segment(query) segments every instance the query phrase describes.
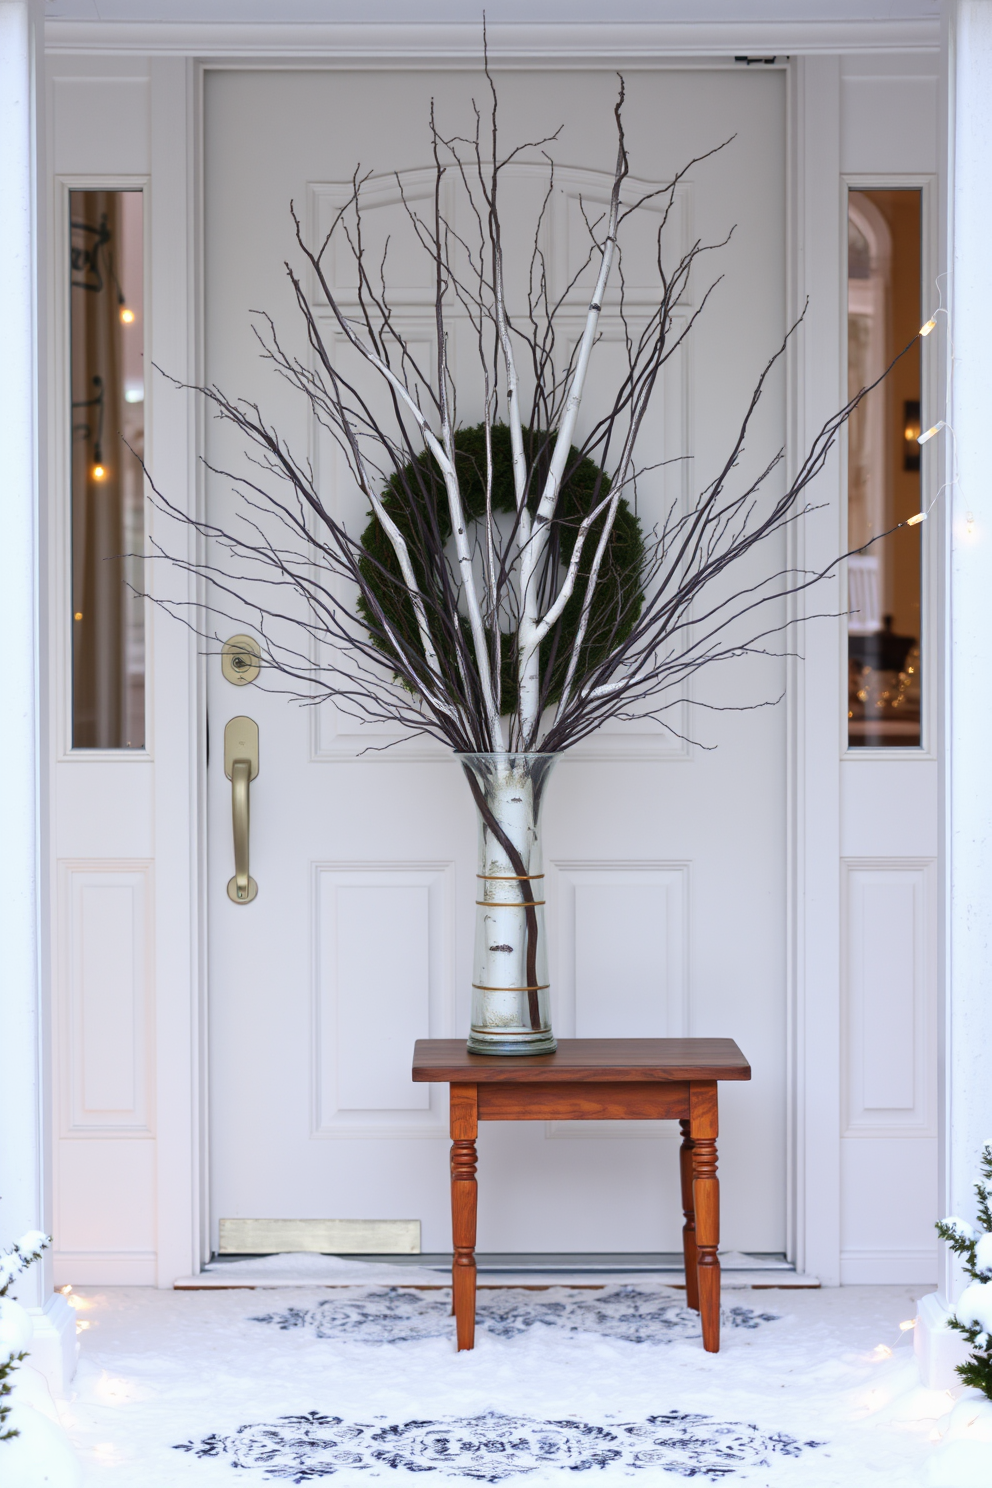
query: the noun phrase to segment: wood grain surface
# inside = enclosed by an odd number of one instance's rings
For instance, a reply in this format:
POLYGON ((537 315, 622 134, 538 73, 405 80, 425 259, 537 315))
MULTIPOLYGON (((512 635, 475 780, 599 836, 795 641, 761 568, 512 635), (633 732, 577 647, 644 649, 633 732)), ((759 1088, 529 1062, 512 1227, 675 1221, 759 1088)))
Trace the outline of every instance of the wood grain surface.
POLYGON ((689 1083, 633 1082, 564 1082, 551 1083, 479 1084, 478 1089, 478 1119, 483 1120, 655 1120, 688 1118, 690 1110, 689 1083))
POLYGON ((675 1039, 561 1039, 554 1055, 520 1056, 469 1055, 462 1040, 418 1040, 415 1046, 412 1077, 415 1082, 429 1081, 456 1084, 590 1082, 679 1082, 697 1080, 750 1080, 752 1070, 733 1039, 675 1039))

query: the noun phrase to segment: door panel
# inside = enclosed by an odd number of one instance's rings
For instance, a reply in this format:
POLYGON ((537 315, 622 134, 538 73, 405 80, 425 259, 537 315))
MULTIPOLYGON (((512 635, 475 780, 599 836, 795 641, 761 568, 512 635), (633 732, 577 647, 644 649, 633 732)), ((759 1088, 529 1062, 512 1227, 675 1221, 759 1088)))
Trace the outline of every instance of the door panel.
MULTIPOLYGON (((454 759, 424 740, 369 754, 391 738, 326 705, 307 710, 259 684, 233 688, 209 659, 210 1123, 213 1225, 221 1217, 422 1219, 425 1250, 449 1246, 445 1091, 405 1083, 414 1037, 462 1036, 467 1030, 475 886, 475 828, 469 794, 454 759), (243 712, 260 725, 260 773, 251 786, 251 869, 259 894, 250 906, 233 905, 225 890, 233 869, 230 783, 223 774, 223 725, 243 712)), ((785 710, 673 710, 674 734, 646 723, 617 725, 567 755, 549 785, 545 832, 556 954, 552 968, 557 1030, 578 1035, 731 1035, 753 1062, 753 1084, 725 1089, 721 1147, 727 1245, 766 1252, 785 1248, 785 710)), ((286 388, 260 358, 249 327, 252 307, 273 314, 285 344, 306 354, 282 261, 295 258, 288 207, 291 197, 316 233, 359 162, 377 176, 369 233, 395 236, 396 305, 404 328, 430 356, 430 279, 418 254, 404 248, 394 169, 412 195, 427 188, 429 100, 436 97, 445 127, 465 126, 480 74, 223 72, 205 74, 205 381, 257 402, 298 453, 314 458, 323 490, 350 522, 364 526, 366 506, 286 388)), ((628 81, 626 123, 633 176, 652 183, 736 132, 734 144, 690 173, 668 230, 674 246, 735 234, 712 272, 725 274, 684 358, 672 361, 642 453, 646 462, 693 456, 642 479, 637 500, 646 527, 714 475, 759 371, 784 331, 784 75, 752 72, 635 73, 628 81)), ((675 1250, 682 1226, 674 1130, 509 1123, 489 1125, 480 1136, 480 1249, 675 1250)), ((562 130, 558 190, 545 228, 553 273, 564 277, 580 249, 579 199, 596 201, 612 172, 614 76, 530 71, 497 75, 507 144, 562 130)), ((739 706, 781 693, 785 665, 774 658, 699 681, 699 700, 739 706)), ((615 308, 608 305, 584 419, 588 428, 621 350, 615 308)), ((466 327, 452 347, 462 422, 481 417, 466 327)), ((508 180, 509 229, 520 237, 540 191, 527 163, 508 180)), ((753 459, 783 443, 783 388, 776 383, 766 401, 753 459)), ((225 429, 208 420, 205 452, 215 468, 237 468, 240 452, 225 429)), ((650 227, 631 255, 629 287, 635 302, 647 293, 650 227)), ((207 476, 208 512, 220 521, 231 515, 230 481, 207 476)), ((221 637, 250 628, 250 614, 232 612, 221 637)), ((335 258, 330 269, 346 293, 350 266, 335 258)), ((699 279, 683 310, 690 315, 708 281, 699 279)))

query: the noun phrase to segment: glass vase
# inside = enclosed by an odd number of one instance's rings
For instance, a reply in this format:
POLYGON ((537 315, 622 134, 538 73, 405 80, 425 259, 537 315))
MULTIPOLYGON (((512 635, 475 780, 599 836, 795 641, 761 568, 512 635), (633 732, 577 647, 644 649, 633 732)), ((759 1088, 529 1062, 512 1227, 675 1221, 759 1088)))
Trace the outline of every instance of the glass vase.
POLYGON ((546 1054, 557 1048, 551 1027, 544 906, 544 880, 539 825, 545 787, 557 755, 537 753, 515 754, 459 754, 477 809, 479 843, 471 1025, 467 1048, 472 1053, 504 1055, 546 1054))

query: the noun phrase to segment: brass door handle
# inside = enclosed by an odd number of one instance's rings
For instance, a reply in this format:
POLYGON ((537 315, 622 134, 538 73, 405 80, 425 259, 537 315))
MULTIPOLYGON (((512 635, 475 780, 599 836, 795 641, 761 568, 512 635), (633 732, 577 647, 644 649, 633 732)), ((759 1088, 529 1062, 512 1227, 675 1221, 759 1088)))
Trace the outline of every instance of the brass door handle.
POLYGON ((227 886, 228 897, 237 904, 246 904, 253 901, 258 892, 256 883, 249 873, 250 781, 257 776, 259 767, 258 730, 257 724, 249 718, 241 716, 230 720, 225 729, 225 774, 232 782, 232 807, 235 871, 227 886))

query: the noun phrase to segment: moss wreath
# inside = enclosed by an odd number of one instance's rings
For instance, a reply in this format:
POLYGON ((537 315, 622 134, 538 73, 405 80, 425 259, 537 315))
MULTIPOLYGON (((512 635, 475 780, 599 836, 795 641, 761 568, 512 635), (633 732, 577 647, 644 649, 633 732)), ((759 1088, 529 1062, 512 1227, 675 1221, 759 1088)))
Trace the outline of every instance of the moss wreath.
MULTIPOLYGON (((579 663, 579 676, 599 664, 630 634, 644 603, 642 582, 645 548, 640 521, 621 497, 601 568, 579 663)), ((436 538, 443 548, 452 534, 442 475, 428 450, 390 478, 383 492, 383 505, 407 541, 418 584, 428 592, 419 533, 436 526, 436 538)), ((423 655, 413 610, 390 539, 373 513, 360 539, 364 554, 359 563, 362 576, 392 628, 423 655)), ((573 446, 551 531, 561 563, 569 562, 582 518, 609 491, 610 477, 573 446)), ((588 576, 606 513, 589 530, 574 592, 541 648, 541 674, 546 686, 545 705, 559 701, 575 640, 588 576)), ((485 426, 481 424, 455 433, 455 459, 467 521, 485 518, 485 426)), ((510 429, 502 423, 492 427, 492 510, 511 515, 515 510, 510 429)), ((503 715, 515 713, 518 702, 515 635, 503 633, 501 693, 503 715)), ((552 446, 546 436, 524 431, 525 444, 534 474, 529 508, 535 510, 552 446)), ((360 598, 359 608, 367 622, 371 619, 368 604, 360 598)), ((374 631, 373 639, 387 654, 390 646, 374 631)), ((461 616, 462 631, 470 645, 469 621, 461 616)), ((432 597, 441 609, 440 590, 432 597)))

